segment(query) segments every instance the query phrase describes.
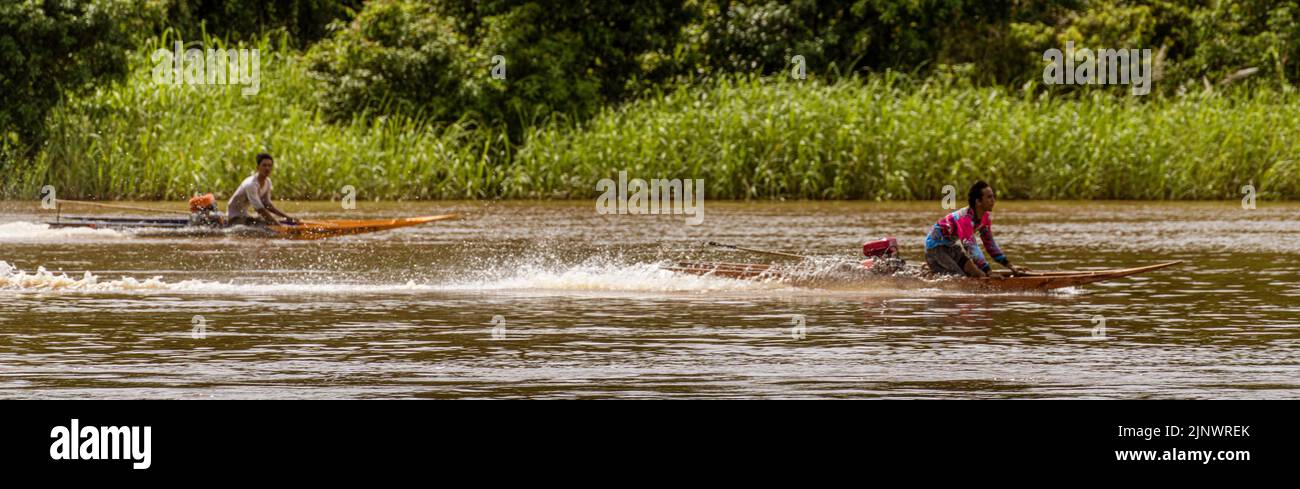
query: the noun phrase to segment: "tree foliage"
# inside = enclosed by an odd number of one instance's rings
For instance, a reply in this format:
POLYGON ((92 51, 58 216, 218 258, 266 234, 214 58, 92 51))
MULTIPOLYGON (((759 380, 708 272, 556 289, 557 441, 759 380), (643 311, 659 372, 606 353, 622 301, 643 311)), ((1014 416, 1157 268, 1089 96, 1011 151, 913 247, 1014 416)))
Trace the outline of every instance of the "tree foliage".
POLYGON ((43 134, 45 115, 61 98, 64 91, 81 90, 91 85, 121 77, 126 71, 125 53, 131 44, 131 33, 147 19, 131 1, 99 0, 87 2, 70 2, 55 0, 0 1, 0 92, 5 100, 0 106, 0 133, 10 155, 19 147, 29 147, 40 141, 43 134))

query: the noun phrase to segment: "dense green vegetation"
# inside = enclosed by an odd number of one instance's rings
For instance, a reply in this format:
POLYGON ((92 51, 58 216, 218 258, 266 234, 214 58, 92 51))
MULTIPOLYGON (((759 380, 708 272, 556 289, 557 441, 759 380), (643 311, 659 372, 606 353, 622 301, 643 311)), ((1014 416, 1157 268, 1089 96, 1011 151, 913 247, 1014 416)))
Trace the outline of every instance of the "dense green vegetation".
MULTIPOLYGON (((716 83, 705 89, 682 89, 605 113, 576 129, 560 124, 535 133, 515 158, 519 178, 547 193, 567 187, 572 194, 585 195, 583 184, 627 168, 630 174, 651 177, 683 175, 705 178, 709 195, 731 198, 794 197, 798 198, 913 199, 938 197, 944 184, 961 187, 981 177, 997 183, 1004 195, 1019 198, 1207 199, 1240 196, 1240 186, 1251 183, 1271 197, 1300 198, 1300 95, 1268 92, 1230 96, 1210 95, 1164 99, 1151 104, 1103 94, 1071 99, 1027 95, 998 88, 973 88, 881 77, 829 84, 752 80, 716 83), (551 175, 582 176, 571 184, 551 175)), ((507 195, 530 195, 523 183, 507 195)))
POLYGON ((0 4, 0 80, 6 99, 0 113, 0 197, 32 199, 42 184, 56 184, 63 198, 180 198, 197 191, 228 192, 251 168, 253 155, 266 150, 278 156, 277 193, 284 198, 332 198, 346 185, 355 185, 364 199, 591 197, 595 181, 626 169, 636 177, 704 178, 713 198, 909 199, 934 197, 944 185, 988 178, 1010 196, 1028 198, 1239 198, 1241 185, 1254 184, 1262 198, 1300 199, 1300 103, 1292 85, 1300 80, 1300 2, 1183 0, 1027 2, 939 0, 606 2, 415 0, 281 0, 268 2, 193 0, 25 0, 0 4), (1146 97, 1131 97, 1126 87, 1044 86, 1042 52, 1068 42, 1095 47, 1146 47, 1158 52, 1156 89, 1146 97), (199 41, 206 47, 257 47, 261 53, 261 92, 243 97, 238 86, 154 85, 150 54, 178 40, 199 41), (790 79, 793 55, 806 59, 807 80, 790 79), (490 76, 498 55, 505 57, 505 80, 490 76))
MULTIPOLYGON (((494 140, 491 131, 469 131, 461 125, 431 127, 402 117, 369 121, 358 117, 349 123, 328 124, 314 107, 314 86, 300 57, 293 55, 262 58, 264 84, 257 96, 243 97, 239 86, 155 86, 151 78, 152 63, 143 51, 132 59, 134 68, 129 79, 108 89, 70 98, 50 115, 52 129, 47 147, 16 175, 16 186, 33 193, 45 182, 58 182, 61 197, 176 199, 201 191, 230 192, 232 183, 251 173, 253 155, 266 150, 277 156, 277 195, 328 199, 345 184, 356 185, 362 197, 381 196, 388 198, 491 197, 482 186, 504 168, 504 155, 484 154, 485 144, 494 140)), ((267 38, 252 46, 267 52, 280 52, 267 38)))

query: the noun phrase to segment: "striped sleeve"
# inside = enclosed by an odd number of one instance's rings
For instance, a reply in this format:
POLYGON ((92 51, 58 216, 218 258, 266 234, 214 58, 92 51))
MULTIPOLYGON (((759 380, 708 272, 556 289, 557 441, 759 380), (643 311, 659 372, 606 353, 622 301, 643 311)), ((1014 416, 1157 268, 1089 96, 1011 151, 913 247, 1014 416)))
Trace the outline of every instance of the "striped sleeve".
POLYGON ((961 241, 966 248, 970 259, 983 271, 988 272, 991 268, 980 249, 976 244, 975 240, 971 237, 961 241))
POLYGON ((1009 265, 1009 261, 1004 254, 996 242, 991 229, 991 223, 980 228, 979 232, 981 240, 985 249, 986 249, 993 260, 1005 266, 1009 265))

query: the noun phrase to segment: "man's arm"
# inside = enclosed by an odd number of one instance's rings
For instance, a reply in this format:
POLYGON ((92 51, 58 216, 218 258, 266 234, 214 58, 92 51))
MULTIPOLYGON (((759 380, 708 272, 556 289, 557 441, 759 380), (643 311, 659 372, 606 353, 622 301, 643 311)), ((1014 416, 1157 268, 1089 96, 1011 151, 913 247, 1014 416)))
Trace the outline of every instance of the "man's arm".
POLYGON ((266 204, 265 209, 259 211, 269 223, 279 223, 289 225, 299 224, 300 221, 288 215, 281 211, 268 201, 266 204), (284 218, 283 222, 278 221, 271 216, 271 212, 284 218))
POLYGON ((264 203, 260 196, 261 192, 260 183, 254 178, 252 181, 241 187, 239 191, 244 193, 255 212, 268 224, 276 224, 278 222, 268 210, 269 201, 264 203))
POLYGON ((961 241, 966 250, 966 253, 969 259, 967 263, 971 263, 980 272, 978 275, 970 273, 970 267, 965 267, 968 275, 981 277, 986 275, 992 270, 980 249, 976 244, 973 238, 969 238, 961 241))
MULTIPOLYGON (((271 201, 271 190, 268 186, 267 197, 264 203, 265 210, 285 218, 287 224, 295 224, 299 222, 290 216, 279 210, 271 201)), ((279 222, 273 218, 267 213, 263 211, 264 217, 268 218, 268 222, 279 222)), ((267 184, 270 185, 269 179, 267 184)))
POLYGON ((266 210, 282 217, 289 220, 293 220, 295 219, 281 211, 272 203, 268 200, 266 203, 266 210))
POLYGON ((279 222, 272 214, 267 207, 261 208, 254 208, 259 215, 266 223, 271 224, 275 224, 279 222))
POLYGON ((1005 255, 995 240, 991 229, 991 225, 980 228, 979 234, 984 247, 993 260, 1006 267, 1014 273, 1020 273, 1029 269, 1013 265, 1005 255))

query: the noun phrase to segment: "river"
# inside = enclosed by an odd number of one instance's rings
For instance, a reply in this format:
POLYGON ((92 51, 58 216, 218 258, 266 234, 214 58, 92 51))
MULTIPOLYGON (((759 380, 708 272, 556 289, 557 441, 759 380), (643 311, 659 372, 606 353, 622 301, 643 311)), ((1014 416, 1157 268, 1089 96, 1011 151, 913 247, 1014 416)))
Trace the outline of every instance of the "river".
POLYGON ((464 218, 373 234, 314 241, 144 236, 111 230, 51 229, 41 224, 53 217, 32 202, 0 203, 0 398, 1266 398, 1300 398, 1300 203, 1264 203, 1246 210, 1237 202, 998 202, 993 229, 1012 260, 1037 269, 1099 270, 1185 259, 1183 265, 1133 277, 1050 292, 1002 293, 879 285, 825 288, 680 275, 661 268, 678 259, 769 262, 781 259, 704 247, 707 240, 853 260, 865 239, 898 235, 905 258, 919 260, 923 233, 945 211, 935 202, 707 202, 703 224, 688 226, 683 216, 600 215, 591 202, 360 202, 351 211, 329 202, 285 202, 280 207, 308 218, 376 218, 459 212, 464 218))

